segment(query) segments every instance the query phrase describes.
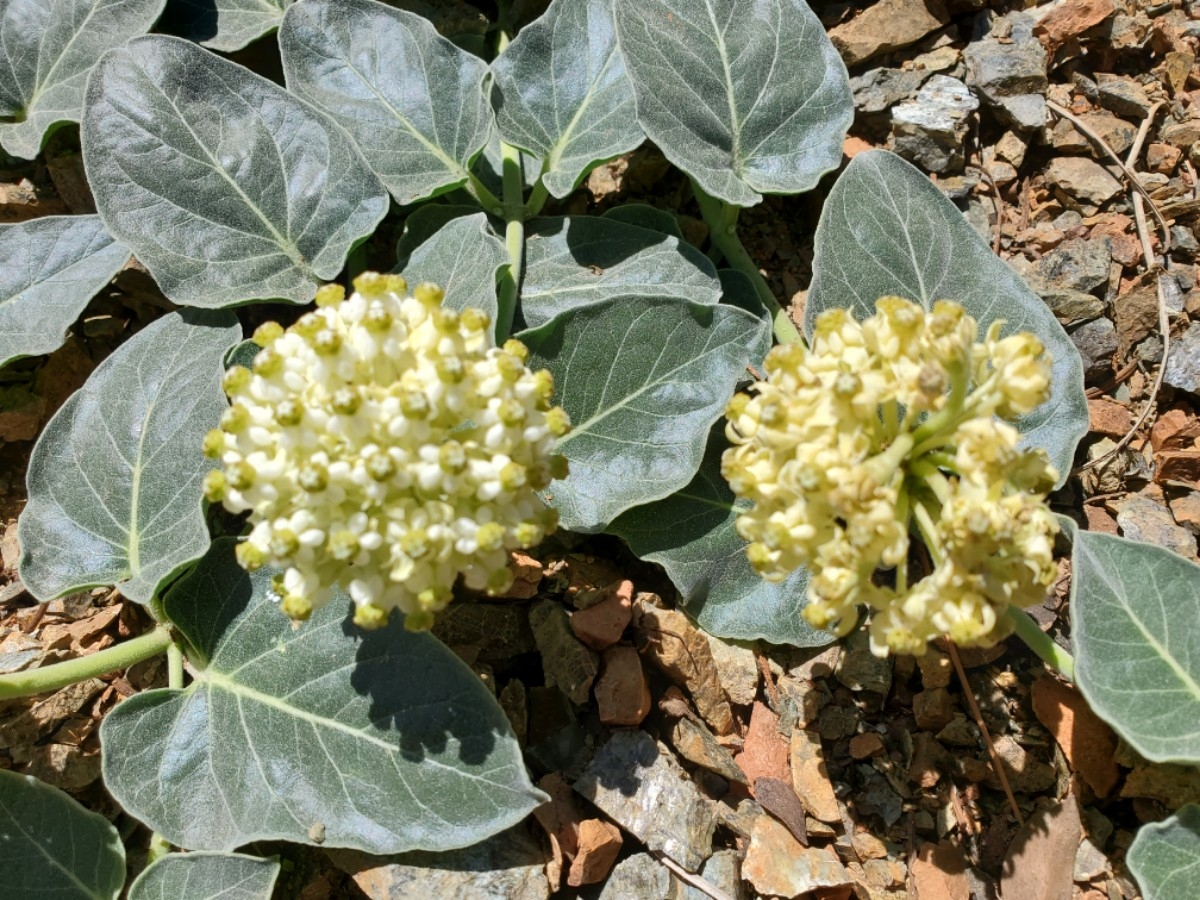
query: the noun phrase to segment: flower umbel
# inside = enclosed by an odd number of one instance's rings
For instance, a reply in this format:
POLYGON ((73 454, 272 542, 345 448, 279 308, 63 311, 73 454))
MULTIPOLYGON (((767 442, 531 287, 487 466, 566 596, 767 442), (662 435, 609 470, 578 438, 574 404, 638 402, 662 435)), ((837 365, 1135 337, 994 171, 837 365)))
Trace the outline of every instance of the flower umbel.
POLYGON ((831 310, 818 317, 810 348, 794 344, 776 346, 765 360, 766 378, 732 399, 727 411, 730 448, 723 457, 722 471, 738 498, 755 504, 736 521, 751 563, 764 578, 778 581, 802 565, 811 571, 805 617, 813 625, 845 634, 854 627, 862 604, 873 610, 870 634, 873 653, 923 653, 929 640, 943 634, 965 646, 990 644, 1007 635, 1006 607, 1040 603, 1056 575, 1051 546, 1058 526, 1043 501, 1057 474, 1043 452, 1018 449, 1017 429, 998 419, 1028 414, 1049 397, 1050 361, 1039 340, 1027 332, 1001 338, 999 321, 977 342, 977 324, 958 304, 939 300, 930 311, 900 297, 877 300, 876 314, 859 324, 846 310, 831 310), (918 531, 934 565, 931 573, 909 585, 910 531, 918 531))
POLYGON ((302 620, 330 598, 335 583, 347 590, 356 604, 355 623, 368 628, 385 624, 393 608, 403 611, 408 628, 425 629, 448 600, 459 573, 469 588, 502 594, 511 584, 507 550, 533 546, 557 526, 557 517, 535 493, 566 473, 566 460, 554 453, 555 441, 570 428, 565 411, 550 404, 553 386, 549 372, 528 370, 526 348, 515 339, 495 348, 488 315, 472 308, 459 313, 442 307, 442 290, 430 284, 417 285, 410 295, 402 277, 368 273, 355 280, 356 292, 347 299, 336 284, 318 291, 316 308, 287 329, 268 322, 254 334, 261 347, 251 370, 234 366, 224 380, 232 404, 205 443, 205 451, 223 464, 206 482, 206 495, 232 512, 249 511, 253 531, 238 548, 238 562, 249 571, 268 564, 283 569, 275 584, 285 613, 302 620))

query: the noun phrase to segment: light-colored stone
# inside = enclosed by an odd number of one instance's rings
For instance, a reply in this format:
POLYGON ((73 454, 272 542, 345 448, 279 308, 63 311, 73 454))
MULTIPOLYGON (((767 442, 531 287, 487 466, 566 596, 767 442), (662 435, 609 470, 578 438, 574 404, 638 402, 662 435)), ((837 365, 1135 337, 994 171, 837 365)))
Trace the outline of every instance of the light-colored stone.
POLYGON ((849 67, 878 55, 913 44, 950 21, 940 0, 880 0, 849 21, 835 26, 829 33, 829 37, 849 67))
POLYGON ((635 625, 647 639, 641 650, 642 654, 659 668, 674 682, 689 692, 698 712, 719 736, 733 731, 733 714, 719 680, 708 642, 687 616, 679 610, 662 609, 642 600, 640 594, 634 612, 635 625))
POLYGON ((837 801, 824 759, 819 732, 795 728, 792 733, 790 748, 791 769, 794 789, 809 813, 815 818, 828 823, 841 823, 841 818, 837 801))
POLYGON ((1049 163, 1046 172, 1046 181, 1056 187, 1069 197, 1090 204, 1099 206, 1121 193, 1123 187, 1116 178, 1095 161, 1084 157, 1057 157, 1049 163))
POLYGON ((717 676, 730 702, 737 705, 751 705, 756 699, 760 674, 754 650, 750 647, 721 639, 707 633, 705 634, 717 671, 717 676))
POLYGON ((712 803, 702 795, 690 775, 686 773, 668 749, 642 730, 616 732, 600 750, 574 785, 575 790, 653 850, 660 850, 689 871, 697 871, 712 851, 711 841, 716 822, 712 803))

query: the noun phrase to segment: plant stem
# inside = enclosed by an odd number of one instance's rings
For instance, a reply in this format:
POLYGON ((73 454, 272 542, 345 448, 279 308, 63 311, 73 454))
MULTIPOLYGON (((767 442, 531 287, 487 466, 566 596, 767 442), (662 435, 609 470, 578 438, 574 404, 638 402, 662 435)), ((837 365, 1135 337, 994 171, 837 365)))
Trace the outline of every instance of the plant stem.
POLYGON ((24 672, 19 672, 0 676, 0 700, 45 693, 94 677, 125 668, 163 653, 173 642, 166 627, 159 626, 148 633, 92 654, 24 672))
MULTIPOLYGON (((173 641, 167 645, 168 677, 168 688, 179 690, 183 688, 184 675, 183 654, 178 642, 173 641)), ((153 863, 170 852, 172 845, 159 832, 153 832, 150 838, 147 855, 147 866, 153 863)))
POLYGON ((785 309, 775 296, 738 237, 736 225, 740 209, 707 194, 693 179, 692 188, 704 219, 709 226, 711 243, 719 250, 730 266, 746 275, 751 281, 760 300, 768 311, 773 310, 773 331, 780 344, 805 342, 785 309))
POLYGON ((469 173, 469 181, 464 187, 480 204, 489 214, 502 218, 504 214, 504 207, 502 201, 494 195, 474 173, 469 173))
POLYGON ((497 344, 502 343, 511 333, 519 291, 523 262, 525 209, 523 199, 523 182, 520 153, 518 149, 506 143, 501 143, 504 195, 505 241, 509 262, 500 279, 498 294, 498 304, 495 332, 497 344))
POLYGON ((537 216, 545 205, 549 195, 543 179, 539 176, 539 180, 532 190, 529 200, 525 206, 525 215, 526 219, 537 216))
POLYGON ((1022 609, 1010 605, 1006 611, 1006 615, 1014 627, 1014 631, 1038 657, 1069 680, 1074 681, 1074 662, 1073 657, 1040 628, 1036 621, 1022 609))

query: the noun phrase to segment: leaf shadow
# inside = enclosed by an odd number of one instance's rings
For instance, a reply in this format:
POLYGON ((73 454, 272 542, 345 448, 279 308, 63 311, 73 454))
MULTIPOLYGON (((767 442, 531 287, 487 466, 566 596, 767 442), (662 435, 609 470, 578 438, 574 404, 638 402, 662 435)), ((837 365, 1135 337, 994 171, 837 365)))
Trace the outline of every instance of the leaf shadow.
POLYGON ((160 22, 160 27, 166 32, 198 42, 208 41, 217 35, 219 27, 219 15, 215 0, 169 0, 160 22))
POLYGON ((399 751, 406 761, 418 763, 429 757, 453 755, 466 766, 479 766, 487 763, 496 748, 498 735, 509 727, 498 705, 487 703, 486 692, 476 675, 433 635, 406 632, 401 616, 394 616, 386 627, 372 631, 359 630, 347 615, 340 623, 343 635, 356 641, 355 663, 349 681, 356 692, 371 699, 367 717, 375 729, 393 731, 399 739, 399 751))

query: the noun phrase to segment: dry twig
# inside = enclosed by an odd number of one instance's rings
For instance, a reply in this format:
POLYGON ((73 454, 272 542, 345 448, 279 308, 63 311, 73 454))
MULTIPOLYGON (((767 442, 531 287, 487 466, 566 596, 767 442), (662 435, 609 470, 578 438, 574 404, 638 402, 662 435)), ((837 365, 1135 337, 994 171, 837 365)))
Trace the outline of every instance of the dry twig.
POLYGON ((952 661, 968 702, 971 712, 983 738, 993 766, 1016 819, 1019 825, 1024 825, 1024 820, 1016 801, 1007 777, 980 711, 972 688, 967 678, 956 648, 952 641, 945 639, 944 644, 952 661))
POLYGON ((730 894, 698 875, 691 873, 684 869, 675 861, 658 850, 651 850, 652 855, 678 878, 715 900, 735 900, 730 894))

